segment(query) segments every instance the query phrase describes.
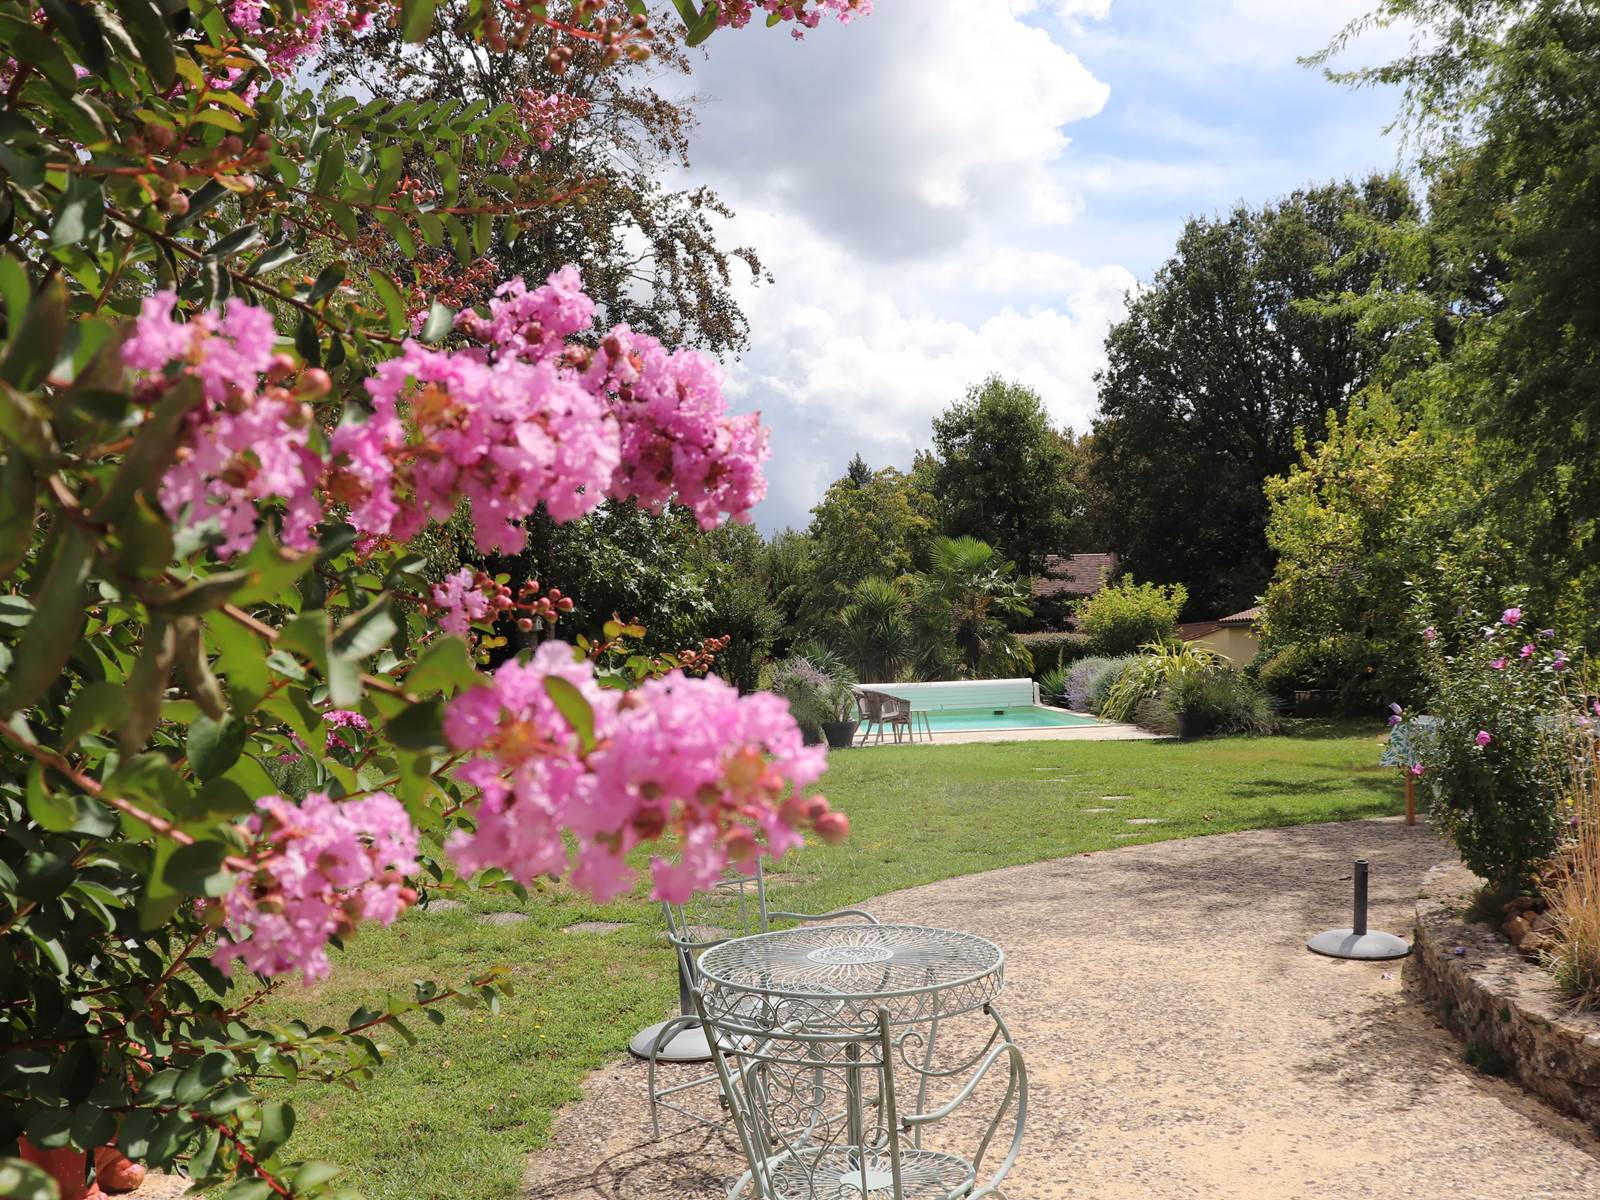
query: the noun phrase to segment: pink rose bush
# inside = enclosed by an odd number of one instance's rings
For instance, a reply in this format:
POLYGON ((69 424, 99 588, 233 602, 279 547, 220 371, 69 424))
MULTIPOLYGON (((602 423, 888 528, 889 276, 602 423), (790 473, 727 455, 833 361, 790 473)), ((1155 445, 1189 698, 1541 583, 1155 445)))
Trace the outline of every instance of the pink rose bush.
POLYGON ((242 879, 221 901, 225 926, 213 960, 226 969, 241 959, 249 969, 268 976, 300 969, 308 983, 327 976, 330 967, 325 947, 330 937, 350 933, 358 920, 375 920, 387 926, 417 897, 404 878, 416 872, 417 834, 402 804, 386 793, 336 803, 323 793, 310 793, 301 805, 277 795, 262 797, 244 828, 258 839, 261 857, 254 873, 242 879))

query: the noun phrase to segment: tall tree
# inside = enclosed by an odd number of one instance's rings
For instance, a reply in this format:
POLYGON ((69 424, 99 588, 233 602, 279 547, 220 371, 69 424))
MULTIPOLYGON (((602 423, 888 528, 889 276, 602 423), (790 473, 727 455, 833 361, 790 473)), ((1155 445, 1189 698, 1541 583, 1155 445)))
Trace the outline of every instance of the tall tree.
POLYGON ((1600 159, 1592 149, 1600 143, 1600 6, 1568 0, 1382 0, 1373 16, 1352 26, 1328 50, 1332 54, 1373 21, 1406 23, 1422 30, 1411 53, 1385 66, 1338 76, 1352 82, 1400 85, 1405 99, 1402 120, 1421 152, 1421 166, 1430 183, 1430 231, 1451 321, 1449 354, 1431 368, 1439 393, 1453 399, 1452 420, 1482 444, 1487 458, 1501 467, 1482 496, 1482 514, 1523 557, 1522 573, 1535 608, 1577 614, 1592 644, 1600 640, 1600 423, 1600 159))
MULTIPOLYGON (((753 249, 719 245, 716 227, 732 213, 710 188, 674 189, 662 181, 688 165, 689 136, 695 122, 692 96, 670 95, 667 80, 688 75, 691 63, 674 32, 660 33, 648 63, 607 62, 604 50, 579 40, 568 45, 573 54, 558 73, 541 53, 492 53, 451 22, 440 21, 422 45, 405 45, 400 27, 376 21, 363 33, 345 33, 321 64, 324 74, 375 94, 427 103, 454 99, 515 108, 542 147, 476 171, 484 190, 511 189, 530 181, 567 181, 557 192, 562 201, 523 212, 514 230, 498 229, 472 269, 462 270, 437 242, 417 246, 414 299, 423 312, 440 295, 456 306, 482 301, 492 283, 520 273, 532 285, 565 263, 581 262, 586 292, 598 302, 606 322, 622 322, 671 344, 690 344, 718 353, 742 348, 748 326, 731 286, 740 263, 755 279, 767 276, 753 249)), ((418 154, 404 163, 404 178, 413 186, 442 191, 460 166, 418 154)), ((402 280, 412 275, 412 262, 395 263, 402 280)), ((440 239, 456 232, 444 221, 440 239)))
POLYGON ((931 496, 915 488, 909 476, 891 466, 872 473, 858 456, 844 476, 834 482, 812 511, 813 518, 809 530, 811 547, 809 592, 816 620, 838 609, 860 580, 875 575, 895 578, 909 573, 925 564, 927 548, 935 532, 936 504, 931 496))
POLYGON ((954 537, 979 537, 1031 573, 1040 569, 1045 554, 1067 552, 1080 499, 1071 479, 1070 457, 1061 435, 1053 426, 1041 398, 1029 388, 993 376, 968 390, 966 397, 933 421, 935 454, 933 477, 943 516, 943 532, 954 537))
POLYGON ((1171 257, 1107 337, 1108 365, 1099 377, 1100 414, 1094 426, 1093 467, 1100 492, 1107 498, 1106 533, 1127 567, 1142 578, 1188 585, 1192 614, 1215 615, 1246 607, 1271 576, 1263 483, 1296 461, 1296 437, 1320 438, 1329 412, 1342 413, 1383 352, 1384 334, 1366 332, 1348 309, 1327 301, 1367 290, 1385 266, 1369 227, 1415 219, 1417 210, 1407 185, 1396 176, 1374 176, 1359 184, 1344 182, 1303 190, 1258 210, 1241 206, 1225 218, 1189 220, 1171 257))

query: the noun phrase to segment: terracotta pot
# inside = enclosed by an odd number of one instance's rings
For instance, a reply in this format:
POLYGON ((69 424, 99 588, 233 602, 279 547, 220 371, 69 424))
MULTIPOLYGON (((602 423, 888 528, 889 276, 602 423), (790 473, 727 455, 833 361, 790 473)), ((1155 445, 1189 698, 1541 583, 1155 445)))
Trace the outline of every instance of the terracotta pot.
POLYGON ((87 1156, 83 1151, 70 1148, 45 1150, 37 1147, 24 1137, 19 1140, 19 1153, 23 1159, 41 1168, 56 1181, 60 1194, 60 1200, 106 1200, 105 1194, 97 1184, 86 1184, 87 1156))
POLYGON ((142 1185, 148 1170, 141 1164, 134 1163, 113 1146, 104 1146, 95 1150, 96 1180, 104 1191, 116 1193, 134 1191, 142 1185))

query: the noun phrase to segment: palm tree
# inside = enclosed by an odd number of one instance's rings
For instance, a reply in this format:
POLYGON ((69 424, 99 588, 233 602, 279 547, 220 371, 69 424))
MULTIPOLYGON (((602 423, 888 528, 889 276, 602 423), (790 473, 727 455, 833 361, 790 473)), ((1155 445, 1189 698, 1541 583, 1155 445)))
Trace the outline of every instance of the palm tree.
POLYGON ((938 538, 931 547, 929 570, 918 579, 917 598, 919 661, 925 675, 953 667, 968 678, 1031 672, 1029 653, 1008 626, 1008 620, 1029 615, 1026 585, 1016 577, 1013 565, 986 543, 971 536, 938 538))
POLYGON ((850 601, 839 614, 840 634, 839 653, 861 680, 869 682, 890 682, 900 677, 913 662, 914 641, 906 592, 898 582, 879 576, 869 576, 855 585, 850 594, 850 601))

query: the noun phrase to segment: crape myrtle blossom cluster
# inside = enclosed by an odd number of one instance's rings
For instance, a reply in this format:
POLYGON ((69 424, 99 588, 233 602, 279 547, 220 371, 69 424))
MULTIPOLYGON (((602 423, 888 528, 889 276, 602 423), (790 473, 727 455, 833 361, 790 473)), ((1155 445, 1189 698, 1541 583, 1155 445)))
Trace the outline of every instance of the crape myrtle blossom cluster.
POLYGON ((495 670, 492 685, 470 689, 449 704, 444 719, 445 736, 456 750, 472 754, 457 776, 481 794, 474 831, 454 833, 447 847, 462 871, 499 867, 518 880, 566 872, 569 858, 562 831, 573 833, 580 848, 569 880, 602 901, 629 888, 634 878, 623 857, 635 845, 671 832, 681 839, 679 861, 652 859, 653 896, 675 902, 713 884, 729 861, 748 864, 763 847, 775 858, 801 841, 797 830, 808 825, 827 841, 843 839, 849 823, 820 796, 804 794, 824 768, 825 750, 806 746, 784 700, 765 694, 743 696, 716 676, 696 680, 674 672, 626 693, 601 688, 590 665, 561 642, 546 642, 525 665, 511 660, 495 670), (552 697, 548 679, 562 679, 582 695, 594 716, 593 740, 588 750, 552 697))
POLYGON ((515 279, 499 288, 484 318, 468 310, 457 323, 482 346, 438 351, 411 340, 365 382, 374 408, 367 420, 343 424, 332 433, 325 453, 307 400, 327 391, 327 376, 319 370, 303 371, 295 391, 281 385, 293 366, 275 354, 270 314, 234 298, 223 316, 174 321, 172 292, 147 299, 125 352, 125 362, 155 376, 172 366, 199 379, 205 400, 191 412, 180 457, 162 483, 168 515, 218 523, 223 536, 217 552, 226 558, 248 547, 256 531, 258 503, 275 498, 283 503, 285 545, 306 549, 328 506, 343 506, 360 533, 405 540, 469 499, 477 545, 482 552, 516 553, 526 542, 519 522, 543 504, 554 520, 567 521, 591 511, 607 496, 656 508, 675 495, 707 529, 727 515, 742 521, 765 493, 766 432, 756 416, 728 416, 716 363, 696 350, 667 351, 654 339, 618 325, 594 349, 568 340, 591 327, 595 310, 575 269, 567 266, 535 290, 515 279))
POLYGON ((382 792, 338 803, 321 793, 310 793, 300 805, 275 794, 261 798, 245 829, 256 837, 261 856, 253 873, 242 878, 222 899, 223 934, 213 960, 227 970, 238 960, 252 970, 267 977, 300 968, 308 983, 327 976, 330 967, 325 947, 331 937, 350 934, 359 920, 373 920, 390 925, 418 895, 404 880, 416 871, 417 834, 402 804, 382 792))
POLYGON ((824 13, 832 13, 840 23, 848 23, 858 16, 870 16, 873 9, 873 0, 719 0, 719 26, 741 28, 747 26, 755 12, 760 11, 770 19, 793 22, 792 37, 803 40, 805 30, 817 28, 824 13))
MULTIPOLYGON (((177 458, 162 480, 161 502, 171 518, 216 525, 223 559, 249 547, 268 507, 280 510, 284 544, 309 550, 329 509, 342 508, 365 541, 406 540, 468 499, 478 548, 510 554, 526 541, 521 521, 541 505, 559 522, 590 512, 607 495, 655 508, 675 496, 708 528, 727 515, 743 520, 764 491, 765 432, 756 418, 727 415, 716 363, 694 351, 668 352, 658 341, 618 325, 593 346, 574 340, 592 325, 595 307, 570 266, 532 290, 516 278, 500 288, 483 313, 462 313, 456 328, 475 345, 438 350, 410 340, 365 381, 373 411, 325 434, 310 405, 331 387, 326 374, 277 353, 270 315, 236 298, 220 313, 178 322, 170 291, 147 300, 123 351, 152 406, 185 376, 195 389, 177 458)), ((521 880, 558 873, 603 899, 632 885, 627 850, 669 833, 679 840, 678 862, 653 861, 654 895, 675 900, 712 883, 727 864, 785 852, 808 826, 828 841, 845 837, 849 823, 807 789, 822 773, 824 750, 806 746, 785 702, 768 694, 744 697, 722 680, 673 673, 625 694, 599 687, 593 668, 564 643, 547 641, 528 664, 505 663, 490 686, 467 691, 446 710, 445 736, 467 759, 457 776, 478 794, 469 832, 456 833, 447 847, 463 871, 499 867, 521 880), (559 679, 579 691, 593 714, 592 738, 580 736, 551 697, 550 682, 559 679), (566 834, 577 839, 577 860, 569 865, 566 834)), ((402 882, 414 865, 416 834, 402 806, 382 794, 340 803, 315 794, 302 806, 269 796, 249 824, 259 856, 221 904, 226 934, 217 959, 269 975, 300 967, 313 979, 328 969, 324 944, 360 919, 393 920, 413 895, 402 882)), ((421 597, 448 633, 500 615, 553 621, 572 601, 529 583, 518 593, 465 567, 421 597)))

